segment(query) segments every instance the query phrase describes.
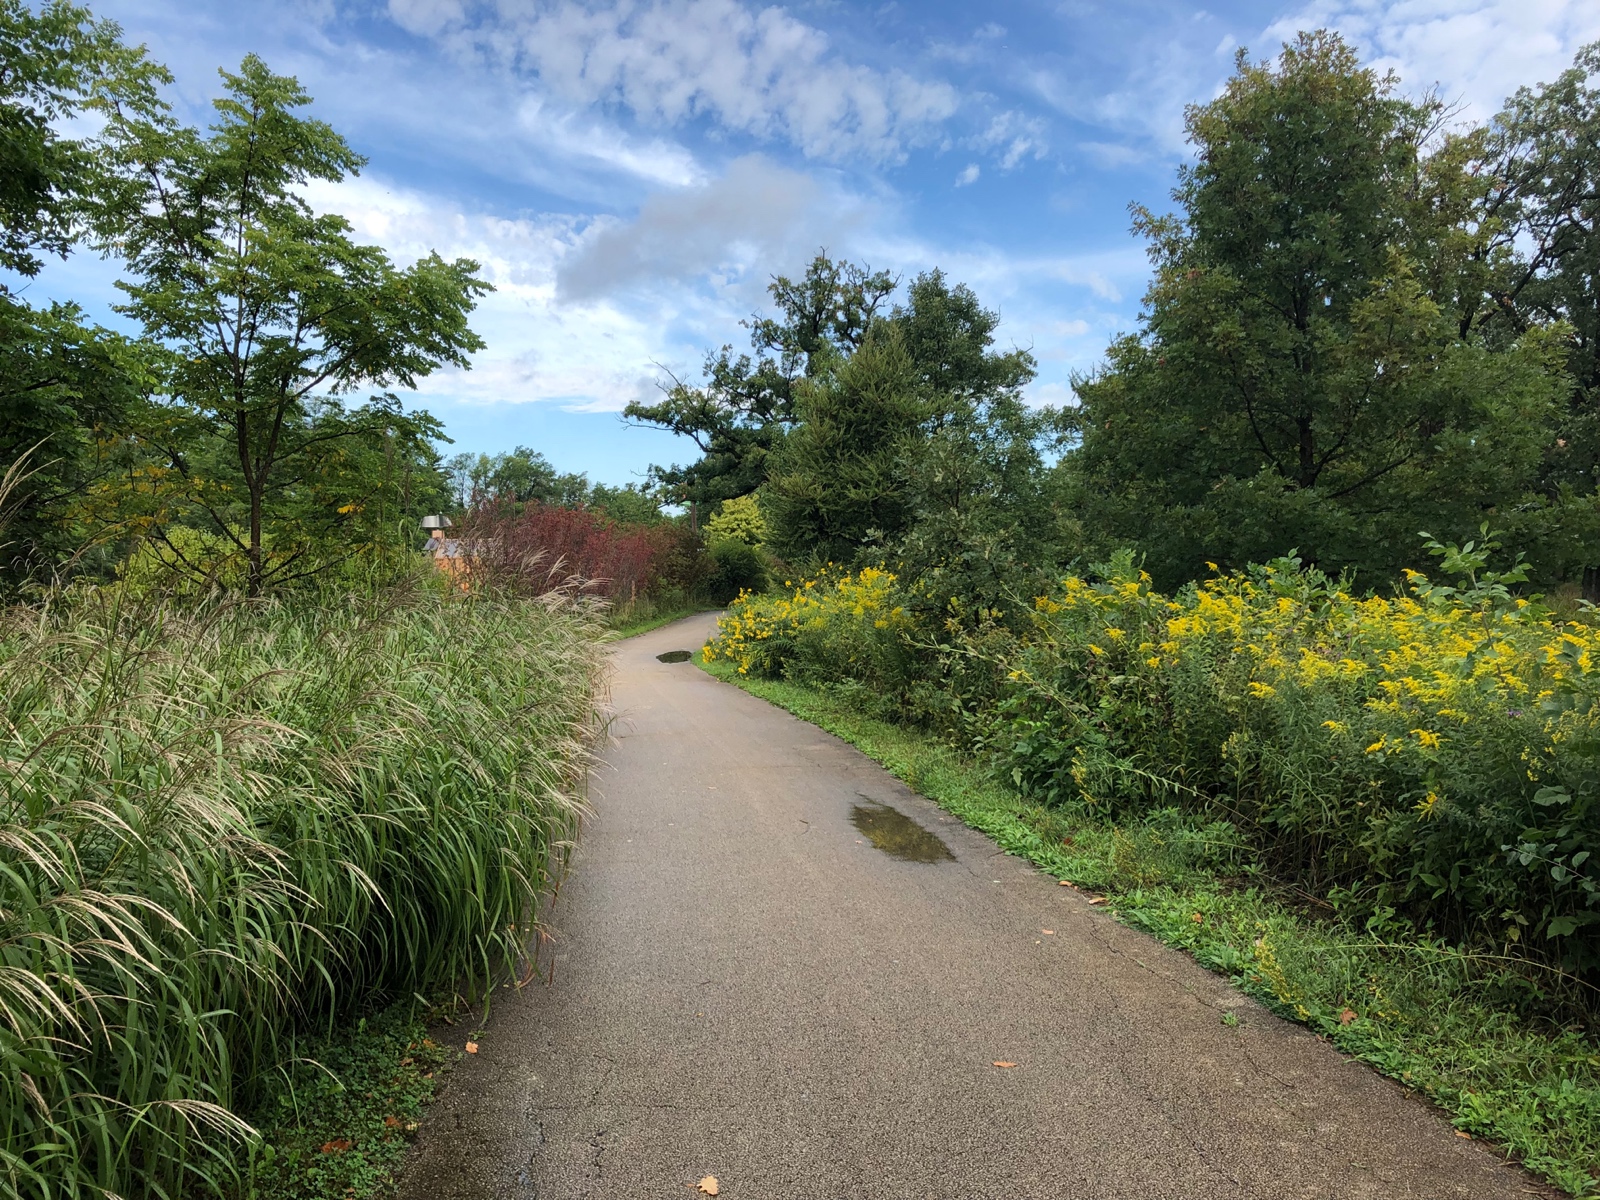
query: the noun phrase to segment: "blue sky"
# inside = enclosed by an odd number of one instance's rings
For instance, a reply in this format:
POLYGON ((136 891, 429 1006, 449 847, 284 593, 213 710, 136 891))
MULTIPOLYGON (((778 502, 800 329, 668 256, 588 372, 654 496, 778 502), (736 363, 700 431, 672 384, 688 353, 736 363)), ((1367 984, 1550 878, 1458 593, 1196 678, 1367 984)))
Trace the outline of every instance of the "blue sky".
MULTIPOLYGON (((358 232, 405 262, 431 250, 477 258, 496 287, 474 320, 488 344, 469 370, 436 373, 411 400, 441 416, 458 449, 493 451, 527 443, 561 466, 613 484, 640 479, 649 463, 694 457, 662 433, 626 428, 615 414, 632 398, 651 395, 666 370, 693 377, 707 347, 748 341, 740 320, 762 305, 769 276, 799 270, 818 248, 908 275, 938 265, 1002 313, 1001 340, 1032 348, 1041 365, 1032 400, 1065 403, 1073 371, 1093 368, 1112 334, 1134 327, 1148 264, 1127 226, 1131 200, 1164 207, 1184 150, 1182 106, 1214 95, 1240 45, 1265 55, 1300 28, 1335 26, 1414 91, 1433 84, 1482 119, 1516 86, 1552 78, 1600 28, 1597 0, 1316 0, 1303 4, 1240 0, 1205 8, 1166 0, 865 3, 825 0, 768 6, 721 0, 89 0, 178 75, 173 101, 190 121, 207 121, 218 69, 253 51, 309 87, 321 115, 371 160, 359 179, 313 189, 313 202, 350 217, 358 232)), ((82 255, 46 270, 28 298, 77 298, 108 321, 116 266, 82 255)))

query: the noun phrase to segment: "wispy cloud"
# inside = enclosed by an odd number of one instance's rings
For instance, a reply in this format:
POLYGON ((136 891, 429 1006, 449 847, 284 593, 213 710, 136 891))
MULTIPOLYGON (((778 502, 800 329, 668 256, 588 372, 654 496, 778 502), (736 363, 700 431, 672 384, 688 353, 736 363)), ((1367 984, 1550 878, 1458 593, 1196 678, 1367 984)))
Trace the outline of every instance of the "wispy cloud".
POLYGON ((573 105, 620 105, 642 122, 668 127, 705 117, 731 132, 790 143, 812 158, 899 161, 911 146, 928 141, 937 127, 957 111, 959 96, 951 85, 894 68, 880 69, 847 60, 834 51, 826 34, 777 7, 754 9, 734 0, 616 0, 589 5, 572 0, 540 0, 518 5, 502 3, 480 15, 458 0, 389 0, 390 15, 402 26, 537 79, 545 90, 573 105))
POLYGON ((1394 68, 1410 92, 1438 84, 1446 100, 1462 102, 1464 119, 1485 120, 1499 110, 1504 99, 1519 87, 1550 80, 1570 65, 1577 47, 1600 38, 1600 5, 1591 0, 1315 0, 1267 27, 1258 52, 1273 52, 1298 30, 1321 27, 1337 28, 1361 50, 1364 58, 1381 68, 1394 68))
POLYGON ((973 148, 992 152, 997 155, 1002 170, 1011 170, 1027 158, 1041 159, 1048 150, 1048 134, 1044 121, 1037 117, 1024 115, 1015 111, 1005 111, 995 115, 981 133, 966 143, 973 148))
POLYGON ((307 190, 314 206, 346 215, 360 238, 380 244, 401 263, 435 250, 446 256, 477 259, 496 291, 483 299, 471 322, 489 346, 474 359, 471 371, 443 370, 418 382, 420 395, 468 403, 547 401, 590 410, 618 410, 651 384, 653 361, 681 354, 672 337, 673 314, 629 311, 613 305, 594 305, 577 314, 556 301, 559 266, 581 243, 580 218, 550 214, 512 219, 466 209, 446 198, 370 175, 333 185, 318 182, 307 190))

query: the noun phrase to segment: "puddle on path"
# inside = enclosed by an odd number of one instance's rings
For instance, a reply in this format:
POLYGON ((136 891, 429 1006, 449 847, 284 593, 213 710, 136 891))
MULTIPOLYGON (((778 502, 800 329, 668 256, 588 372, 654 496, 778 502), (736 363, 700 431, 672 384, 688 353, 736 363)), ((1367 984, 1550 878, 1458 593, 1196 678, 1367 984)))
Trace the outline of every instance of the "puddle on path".
POLYGON ((675 650, 661 654, 657 656, 658 661, 665 663, 679 663, 688 661, 693 655, 693 652, 686 650, 675 650))
POLYGON ((852 807, 851 820, 855 827, 867 837, 876 848, 897 859, 919 862, 953 861, 955 856, 941 839, 892 807, 869 801, 852 807))

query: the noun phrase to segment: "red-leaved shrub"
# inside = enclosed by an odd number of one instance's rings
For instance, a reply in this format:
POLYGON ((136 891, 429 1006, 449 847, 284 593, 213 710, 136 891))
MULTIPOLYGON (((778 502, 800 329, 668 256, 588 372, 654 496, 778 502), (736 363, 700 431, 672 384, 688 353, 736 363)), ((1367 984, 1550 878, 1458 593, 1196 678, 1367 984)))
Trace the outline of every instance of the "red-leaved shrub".
POLYGON ((483 580, 538 593, 574 584, 588 594, 624 603, 666 585, 692 591, 704 570, 698 537, 672 524, 648 525, 619 523, 594 510, 533 503, 522 505, 500 500, 484 506, 462 521, 457 542, 472 574, 483 580))

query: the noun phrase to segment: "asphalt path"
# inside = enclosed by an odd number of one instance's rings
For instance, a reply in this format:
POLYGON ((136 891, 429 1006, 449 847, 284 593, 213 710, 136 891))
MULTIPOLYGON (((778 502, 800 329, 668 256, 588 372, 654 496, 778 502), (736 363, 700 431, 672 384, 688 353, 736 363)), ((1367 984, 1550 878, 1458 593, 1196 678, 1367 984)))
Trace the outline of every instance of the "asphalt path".
POLYGON ((684 1200, 710 1174, 727 1200, 810 1198, 1144 1200, 1503 1198, 1550 1194, 1479 1142, 1463 1140, 1433 1108, 1299 1028, 1279 1020, 1185 957, 1130 929, 923 799, 845 743, 685 663, 658 662, 662 652, 697 649, 714 628, 710 616, 686 620, 617 645, 613 689, 617 719, 573 866, 546 918, 554 932, 545 981, 501 994, 475 1054, 453 1071, 412 1152, 401 1193, 406 1200, 684 1200), (874 843, 908 835, 924 862, 893 857, 874 843))

